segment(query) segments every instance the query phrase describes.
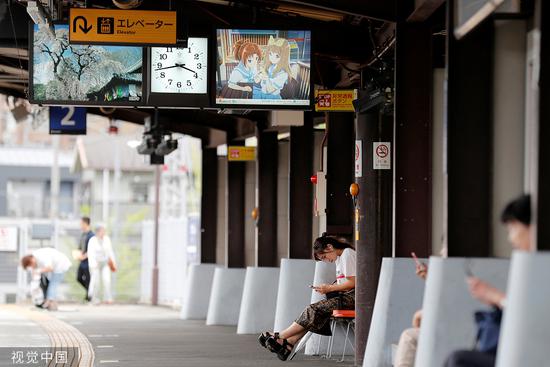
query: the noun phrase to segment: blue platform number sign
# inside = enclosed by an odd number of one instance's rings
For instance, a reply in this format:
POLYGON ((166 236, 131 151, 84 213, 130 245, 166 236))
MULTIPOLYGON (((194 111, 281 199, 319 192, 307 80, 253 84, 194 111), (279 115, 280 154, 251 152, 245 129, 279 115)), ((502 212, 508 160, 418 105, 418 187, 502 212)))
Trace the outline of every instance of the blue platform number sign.
POLYGON ((50 134, 61 134, 84 135, 86 134, 86 108, 82 107, 66 106, 61 107, 49 107, 50 121, 50 134))

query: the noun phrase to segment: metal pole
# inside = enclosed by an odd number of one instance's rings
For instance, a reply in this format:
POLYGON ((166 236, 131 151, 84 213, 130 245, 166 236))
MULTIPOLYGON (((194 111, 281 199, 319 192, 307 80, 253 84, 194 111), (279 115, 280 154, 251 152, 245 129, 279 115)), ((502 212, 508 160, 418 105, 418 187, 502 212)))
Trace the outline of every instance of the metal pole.
POLYGON ((158 305, 158 281, 159 277, 158 258, 158 251, 159 229, 159 222, 160 200, 160 166, 155 164, 155 207, 154 230, 154 259, 152 275, 152 305, 158 305))
POLYGON ((60 181, 59 158, 59 136, 56 135, 52 136, 53 154, 53 163, 51 168, 50 187, 50 218, 54 219, 58 217, 59 199, 60 181))

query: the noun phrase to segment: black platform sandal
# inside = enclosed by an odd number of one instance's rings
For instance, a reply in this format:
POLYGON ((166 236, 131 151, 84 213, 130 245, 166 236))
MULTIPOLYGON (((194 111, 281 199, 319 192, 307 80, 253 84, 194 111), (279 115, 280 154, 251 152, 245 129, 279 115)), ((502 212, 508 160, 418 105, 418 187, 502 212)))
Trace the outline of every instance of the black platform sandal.
POLYGON ((288 343, 287 339, 282 339, 283 343, 283 344, 278 343, 276 339, 272 337, 267 340, 266 345, 267 343, 267 350, 268 348, 271 352, 276 353, 278 358, 282 361, 286 361, 292 352, 294 345, 288 343), (290 347, 290 349, 287 348, 290 347))
POLYGON ((280 333, 276 332, 273 334, 272 334, 269 332, 265 332, 261 334, 260 335, 258 338, 259 343, 265 348, 269 347, 268 346, 266 341, 270 338, 278 339, 279 338, 279 334, 280 333))
POLYGON ((291 355, 294 348, 294 345, 290 344, 286 339, 283 339, 283 344, 280 349, 277 353, 277 357, 282 361, 286 361, 290 355, 291 355))

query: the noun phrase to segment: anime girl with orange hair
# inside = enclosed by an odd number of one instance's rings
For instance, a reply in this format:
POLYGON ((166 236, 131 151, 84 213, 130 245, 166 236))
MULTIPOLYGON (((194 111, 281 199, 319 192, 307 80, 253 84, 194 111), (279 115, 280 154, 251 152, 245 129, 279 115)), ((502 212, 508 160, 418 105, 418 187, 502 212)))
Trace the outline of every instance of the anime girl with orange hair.
POLYGON ((230 75, 228 82, 228 87, 232 89, 248 92, 252 92, 252 87, 248 85, 239 85, 239 83, 244 84, 248 84, 259 83, 260 80, 258 76, 259 68, 259 63, 262 56, 262 52, 260 48, 257 44, 241 39, 234 44, 234 53, 235 59, 239 61, 239 63, 233 70, 230 75))
POLYGON ((258 93, 254 93, 253 98, 264 99, 282 99, 280 93, 282 89, 290 78, 294 78, 290 68, 290 46, 288 41, 283 38, 276 38, 270 37, 265 52, 264 70, 260 74, 260 79, 261 89, 258 93))

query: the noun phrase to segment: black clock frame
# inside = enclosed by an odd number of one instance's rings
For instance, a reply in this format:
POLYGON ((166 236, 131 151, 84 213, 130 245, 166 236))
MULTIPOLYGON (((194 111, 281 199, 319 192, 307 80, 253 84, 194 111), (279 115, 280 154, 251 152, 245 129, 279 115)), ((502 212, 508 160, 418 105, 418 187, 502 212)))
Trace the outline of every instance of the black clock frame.
MULTIPOLYGON (((206 75, 207 81, 207 92, 203 94, 187 93, 157 93, 151 91, 151 65, 152 59, 151 55, 152 49, 148 46, 145 56, 147 87, 148 85, 146 100, 145 104, 149 107, 163 107, 186 108, 207 108, 211 106, 211 96, 210 96, 212 84, 211 85, 213 59, 212 58, 215 53, 215 44, 212 40, 210 34, 194 34, 188 36, 194 38, 207 38, 208 42, 207 51, 208 49, 207 62, 207 71, 206 75)), ((170 46, 162 46, 165 47, 172 47, 170 46)))

